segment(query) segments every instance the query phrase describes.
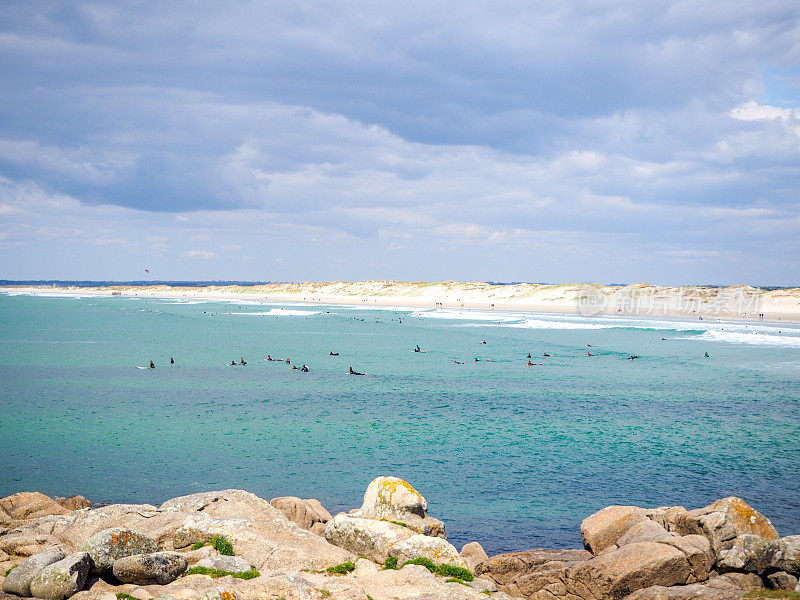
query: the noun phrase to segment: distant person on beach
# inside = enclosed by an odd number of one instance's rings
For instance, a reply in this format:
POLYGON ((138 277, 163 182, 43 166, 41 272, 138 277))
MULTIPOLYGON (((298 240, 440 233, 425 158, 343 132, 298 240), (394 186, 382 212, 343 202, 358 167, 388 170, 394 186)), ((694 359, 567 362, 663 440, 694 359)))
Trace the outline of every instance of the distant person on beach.
POLYGON ((354 371, 352 367, 349 367, 349 374, 354 375, 364 375, 364 373, 359 373, 361 372, 354 371))
POLYGON ((151 359, 149 366, 149 368, 154 369, 155 367, 154 363, 151 359))

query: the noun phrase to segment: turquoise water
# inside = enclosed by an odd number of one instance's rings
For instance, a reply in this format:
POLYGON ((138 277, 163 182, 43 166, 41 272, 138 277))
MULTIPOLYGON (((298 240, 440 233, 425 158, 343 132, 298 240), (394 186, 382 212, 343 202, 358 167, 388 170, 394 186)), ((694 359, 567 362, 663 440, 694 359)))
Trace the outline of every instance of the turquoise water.
POLYGON ((368 482, 380 474, 395 474, 408 480, 426 496, 431 514, 445 520, 449 539, 457 545, 476 539, 491 553, 537 547, 580 547, 579 521, 608 504, 703 506, 722 496, 739 495, 770 517, 782 535, 800 534, 800 331, 797 327, 642 319, 327 306, 202 302, 116 297, 53 297, 0 294, 0 442, 2 449, 0 496, 23 490, 39 490, 52 496, 80 493, 98 502, 159 502, 181 494, 232 487, 246 489, 266 498, 287 494, 318 498, 333 512, 358 506, 368 482), (263 361, 267 354, 310 366, 307 374, 281 363, 263 361), (528 351, 541 366, 525 367, 528 351), (244 356, 247 367, 226 366, 244 356), (370 376, 348 376, 348 366, 370 376), (137 369, 152 359, 157 369, 137 369))

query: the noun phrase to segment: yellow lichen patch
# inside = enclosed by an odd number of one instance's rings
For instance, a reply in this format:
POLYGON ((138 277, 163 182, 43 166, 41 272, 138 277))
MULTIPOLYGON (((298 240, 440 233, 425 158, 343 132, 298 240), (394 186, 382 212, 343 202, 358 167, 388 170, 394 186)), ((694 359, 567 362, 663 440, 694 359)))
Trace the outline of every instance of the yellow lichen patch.
POLYGON ((393 481, 387 480, 382 483, 381 488, 378 495, 379 501, 382 505, 385 504, 393 505, 393 495, 400 489, 402 489, 416 497, 421 504, 422 502, 422 496, 406 481, 401 479, 397 479, 393 481))
POLYGON ((723 510, 727 508, 729 514, 738 527, 743 530, 766 539, 779 539, 780 536, 771 523, 766 517, 751 507, 744 501, 737 497, 729 497, 720 500, 712 504, 712 508, 723 510))

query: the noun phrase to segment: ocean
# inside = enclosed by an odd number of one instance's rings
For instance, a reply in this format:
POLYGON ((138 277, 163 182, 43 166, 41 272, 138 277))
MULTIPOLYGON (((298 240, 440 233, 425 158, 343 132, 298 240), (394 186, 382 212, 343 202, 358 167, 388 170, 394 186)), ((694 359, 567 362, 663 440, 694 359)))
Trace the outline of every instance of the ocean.
POLYGON ((246 489, 266 499, 286 495, 318 498, 332 513, 360 506, 367 484, 377 475, 396 475, 409 481, 427 498, 430 514, 445 521, 449 540, 457 546, 476 539, 490 554, 539 547, 581 547, 580 521, 610 504, 701 507, 728 495, 740 496, 772 520, 781 535, 800 534, 800 327, 777 323, 728 323, 648 317, 580 316, 387 307, 209 301, 75 295, 0 294, 0 496, 34 489, 52 496, 81 494, 97 502, 160 502, 178 495, 229 488, 246 489), (267 355, 310 367, 308 374, 266 359, 267 355), (348 375, 350 366, 367 376, 348 375), (247 366, 228 366, 243 357, 247 366))

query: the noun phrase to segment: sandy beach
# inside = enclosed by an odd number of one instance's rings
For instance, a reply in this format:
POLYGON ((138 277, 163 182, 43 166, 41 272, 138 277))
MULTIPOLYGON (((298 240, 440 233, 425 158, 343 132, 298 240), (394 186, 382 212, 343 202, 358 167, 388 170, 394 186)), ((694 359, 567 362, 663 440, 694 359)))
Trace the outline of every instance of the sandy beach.
POLYGON ((624 286, 612 286, 593 284, 517 284, 501 285, 479 282, 332 281, 328 282, 281 283, 246 286, 233 285, 196 287, 163 285, 143 286, 114 285, 93 287, 64 286, 5 286, 0 288, 6 292, 116 295, 138 297, 295 302, 332 304, 446 308, 534 312, 552 312, 591 315, 600 314, 650 317, 654 316, 703 319, 714 318, 792 322, 800 321, 800 288, 767 291, 748 286, 734 286, 722 288, 692 286, 668 287, 640 283, 624 286))

